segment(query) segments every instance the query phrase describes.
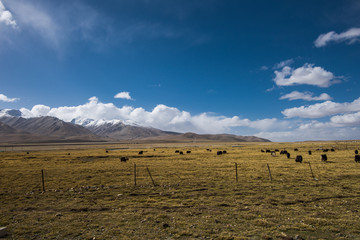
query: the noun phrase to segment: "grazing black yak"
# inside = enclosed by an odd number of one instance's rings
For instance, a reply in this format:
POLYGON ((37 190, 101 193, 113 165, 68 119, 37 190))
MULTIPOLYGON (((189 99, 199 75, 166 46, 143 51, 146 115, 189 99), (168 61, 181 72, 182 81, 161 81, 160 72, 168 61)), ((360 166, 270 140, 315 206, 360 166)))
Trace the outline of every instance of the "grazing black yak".
POLYGON ((120 158, 121 162, 125 162, 129 160, 128 157, 122 157, 120 158))
POLYGON ((298 162, 302 163, 303 159, 301 155, 297 155, 295 161, 298 162))

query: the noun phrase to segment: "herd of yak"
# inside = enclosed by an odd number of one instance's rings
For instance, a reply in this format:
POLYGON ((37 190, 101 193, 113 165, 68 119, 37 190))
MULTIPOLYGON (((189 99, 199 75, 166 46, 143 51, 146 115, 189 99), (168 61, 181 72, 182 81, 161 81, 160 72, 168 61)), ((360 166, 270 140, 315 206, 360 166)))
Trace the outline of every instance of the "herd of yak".
MULTIPOLYGON (((265 150, 261 149, 261 152, 265 153, 269 153, 273 156, 276 156, 276 152, 279 152, 280 155, 286 155, 289 160, 290 158, 290 154, 287 150, 283 150, 279 151, 278 149, 272 150, 267 149, 265 150)), ((355 150, 355 162, 360 162, 360 158, 359 151, 357 150, 355 150)), ((299 162, 302 163, 303 159, 302 155, 297 155, 295 159, 295 162, 299 162)), ((332 148, 333 149, 317 149, 317 151, 327 152, 329 151, 333 152, 336 150, 332 148)), ((326 154, 321 154, 321 161, 325 161, 325 163, 328 159, 326 154)), ((224 150, 222 151, 217 151, 217 155, 222 155, 227 153, 228 152, 224 150)), ((121 162, 125 162, 129 160, 129 158, 127 157, 122 157, 120 158, 121 162)), ((182 155, 184 154, 184 152, 179 150, 176 150, 175 153, 182 155)), ((310 149, 307 154, 312 155, 312 151, 310 149)), ((145 152, 143 151, 139 151, 138 154, 141 155, 145 152)), ((213 151, 210 149, 209 149, 205 149, 209 152, 213 151)), ((186 153, 189 154, 192 152, 188 150, 186 153)), ((296 152, 299 150, 296 148, 293 150, 296 152)), ((154 151, 156 150, 155 148, 154 151)))
MULTIPOLYGON (((121 162, 126 162, 130 159, 127 157, 120 157, 121 162)), ((220 155, 225 154, 228 152, 225 150, 221 151, 217 151, 217 155, 220 155)), ((184 153, 183 151, 177 150, 174 152, 180 155, 183 155, 184 153)), ((143 151, 139 151, 138 154, 141 155, 145 152, 143 151)), ((186 154, 190 154, 192 152, 188 150, 187 152, 186 150, 186 154)), ((210 149, 205 149, 209 152, 212 152, 212 150, 210 149)), ((106 153, 108 153, 108 150, 106 150, 106 153)), ((153 150, 156 151, 156 149, 153 150)))
MULTIPOLYGON (((276 152, 280 152, 280 155, 286 155, 289 160, 290 157, 290 153, 286 150, 278 151, 280 150, 276 149, 272 151, 268 149, 265 150, 261 149, 261 152, 270 153, 271 153, 272 156, 276 156, 276 152)), ((358 150, 355 150, 355 162, 360 162, 360 156, 358 150)), ((300 162, 300 164, 303 160, 303 159, 302 155, 297 155, 295 159, 295 162, 300 162)), ((321 160, 323 161, 327 161, 328 159, 326 154, 321 154, 321 160)), ((321 151, 326 152, 330 151, 333 152, 336 150, 332 148, 333 149, 317 149, 318 151, 323 150, 321 151)), ((309 149, 308 154, 311 155, 312 153, 311 149, 310 151, 309 149)), ((296 149, 295 147, 294 151, 298 151, 297 147, 296 149)))

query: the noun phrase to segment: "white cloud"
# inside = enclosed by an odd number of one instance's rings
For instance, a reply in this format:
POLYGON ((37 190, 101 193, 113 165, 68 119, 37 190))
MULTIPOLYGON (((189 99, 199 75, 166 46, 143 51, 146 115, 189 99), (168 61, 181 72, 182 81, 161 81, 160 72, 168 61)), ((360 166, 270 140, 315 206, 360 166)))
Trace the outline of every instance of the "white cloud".
POLYGON ((131 97, 129 92, 121 92, 117 93, 114 97, 115 98, 125 99, 129 100, 133 100, 131 97))
POLYGON ((352 102, 338 103, 330 101, 327 101, 322 103, 318 103, 313 105, 307 106, 296 107, 288 109, 286 109, 281 113, 284 115, 288 118, 300 117, 301 118, 319 118, 333 115, 345 113, 350 112, 355 112, 360 111, 360 97, 352 102))
MULTIPOLYGON (((192 115, 186 111, 182 111, 176 108, 160 104, 148 111, 140 107, 136 108, 128 106, 117 107, 112 103, 101 103, 97 97, 91 97, 85 104, 74 106, 68 106, 53 108, 43 105, 36 105, 30 110, 25 108, 19 109, 25 117, 53 116, 69 122, 76 118, 76 123, 86 122, 86 119, 91 119, 99 121, 105 120, 122 121, 126 123, 136 123, 142 126, 150 126, 164 130, 180 132, 210 133, 214 134, 219 133, 230 133, 236 131, 241 135, 241 132, 247 132, 247 135, 253 135, 269 139, 273 141, 289 141, 358 139, 360 132, 360 109, 355 113, 341 115, 332 117, 329 122, 321 122, 314 120, 309 121, 300 119, 286 120, 281 120, 274 118, 270 118, 254 120, 244 119, 237 116, 230 117, 222 116, 206 113, 202 113, 198 115, 192 115)), ((360 108, 360 98, 350 103, 333 103, 333 108, 337 108, 337 112, 345 109, 350 111, 360 108)), ((319 110, 331 108, 323 104, 315 109, 319 110)))
POLYGON ((290 86, 303 84, 312 85, 320 87, 328 87, 333 84, 340 82, 341 81, 337 80, 333 73, 327 71, 320 67, 315 66, 312 64, 305 63, 304 66, 294 69, 288 66, 283 67, 281 71, 275 71, 275 75, 274 82, 279 86, 290 86))
POLYGON ((7 102, 14 102, 19 100, 19 98, 9 98, 5 95, 4 94, 0 94, 0 101, 7 102))
POLYGON ((0 23, 4 23, 6 25, 10 26, 15 29, 18 28, 16 21, 15 21, 11 12, 7 10, 6 9, 2 2, 0 0, 0 23))
POLYGON ((69 122, 75 119, 79 122, 85 122, 86 119, 101 120, 121 120, 127 123, 136 123, 143 126, 149 126, 169 131, 207 133, 219 133, 230 132, 231 128, 244 127, 261 130, 276 129, 287 129, 290 124, 286 121, 280 121, 276 118, 268 119, 263 119, 252 121, 248 119, 241 119, 236 116, 231 117, 219 116, 214 116, 208 113, 204 113, 192 116, 188 111, 182 111, 176 108, 160 104, 155 107, 151 111, 147 111, 141 107, 137 108, 126 106, 120 108, 111 103, 100 103, 97 97, 91 97, 88 102, 82 105, 76 106, 52 108, 44 105, 35 105, 31 110, 24 108, 20 109, 24 117, 53 116, 69 122))
POLYGON ((286 59, 288 60, 281 61, 281 62, 274 65, 273 69, 279 69, 284 67, 287 66, 291 65, 294 61, 293 59, 286 59))
POLYGON ((355 42, 358 41, 359 41, 360 33, 360 28, 352 28, 348 30, 339 34, 333 31, 323 34, 319 35, 319 37, 314 41, 314 45, 319 48, 319 47, 323 47, 330 43, 331 42, 339 42, 348 41, 350 44, 355 42))
POLYGON ((297 127, 292 129, 288 131, 277 131, 261 132, 256 134, 256 136, 269 139, 273 141, 285 141, 283 142, 292 141, 297 141, 320 140, 344 140, 359 139, 360 129, 359 127, 347 127, 343 125, 336 124, 333 122, 327 122, 311 121, 304 123, 300 122, 297 127))
POLYGON ((341 115, 331 117, 330 120, 333 123, 339 126, 360 126, 360 112, 355 112, 357 113, 349 113, 341 115))
POLYGON ((324 93, 321 94, 317 97, 313 97, 313 93, 309 92, 304 92, 294 91, 290 93, 280 97, 281 100, 285 99, 289 99, 290 101, 295 100, 300 100, 298 99, 309 101, 321 101, 330 100, 332 99, 328 94, 324 93))
POLYGON ((30 110, 29 110, 25 108, 20 109, 21 112, 24 117, 34 117, 47 116, 50 111, 50 107, 43 105, 36 105, 30 110))

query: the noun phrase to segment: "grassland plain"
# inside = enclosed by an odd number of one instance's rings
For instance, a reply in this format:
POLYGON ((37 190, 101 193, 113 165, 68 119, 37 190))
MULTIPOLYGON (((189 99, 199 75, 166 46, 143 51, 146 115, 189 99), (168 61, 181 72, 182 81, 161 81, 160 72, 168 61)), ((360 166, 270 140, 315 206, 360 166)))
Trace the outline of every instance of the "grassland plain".
POLYGON ((78 146, 10 147, 0 154, 0 226, 6 226, 9 233, 7 239, 360 239, 360 164, 354 162, 354 150, 360 147, 360 142, 302 142, 298 143, 240 143, 144 144, 122 144, 78 146), (274 158, 268 153, 261 153, 261 149, 285 149, 291 153, 291 160, 278 153, 274 158), (319 148, 335 148, 334 152, 327 152, 328 162, 321 162, 320 156, 323 152, 319 148), (42 189, 41 169, 45 171, 45 193, 42 189), (295 163, 295 155, 303 155, 304 163, 295 163), (217 150, 226 150, 228 154, 216 155, 217 150), (129 157, 128 162, 120 162, 119 157, 129 157), (238 182, 236 182, 235 162, 238 168, 238 182), (136 187, 134 181, 134 164, 136 164, 136 187), (270 167, 272 178, 270 182, 267 163, 270 167), (184 151, 183 155, 176 154, 176 150, 184 151), (311 176, 310 161, 315 179, 311 176), (155 186, 150 178, 149 172, 153 178, 155 186), (307 154, 310 149, 313 155, 307 154))

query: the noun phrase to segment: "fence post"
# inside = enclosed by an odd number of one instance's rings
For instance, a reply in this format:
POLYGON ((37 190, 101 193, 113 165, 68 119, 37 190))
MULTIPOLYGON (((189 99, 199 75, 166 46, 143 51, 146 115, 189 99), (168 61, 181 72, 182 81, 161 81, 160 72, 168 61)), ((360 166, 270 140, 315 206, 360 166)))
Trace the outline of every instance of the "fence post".
POLYGON ((134 162, 134 186, 136 186, 136 165, 134 162))
POLYGON ((147 170, 150 177, 154 186, 156 186, 156 185, 153 179, 149 169, 148 168, 147 166, 147 170))
POLYGON ((268 164, 267 165, 268 171, 269 173, 270 181, 272 181, 272 177, 270 168, 268 164))
POLYGON ((42 186, 43 192, 45 192, 45 188, 44 177, 44 170, 43 169, 41 170, 42 176, 42 186))
POLYGON ((238 170, 237 163, 235 163, 235 167, 236 177, 236 182, 238 182, 238 170))
POLYGON ((315 181, 315 179, 312 169, 311 164, 312 163, 308 162, 312 176, 312 177, 315 181))

